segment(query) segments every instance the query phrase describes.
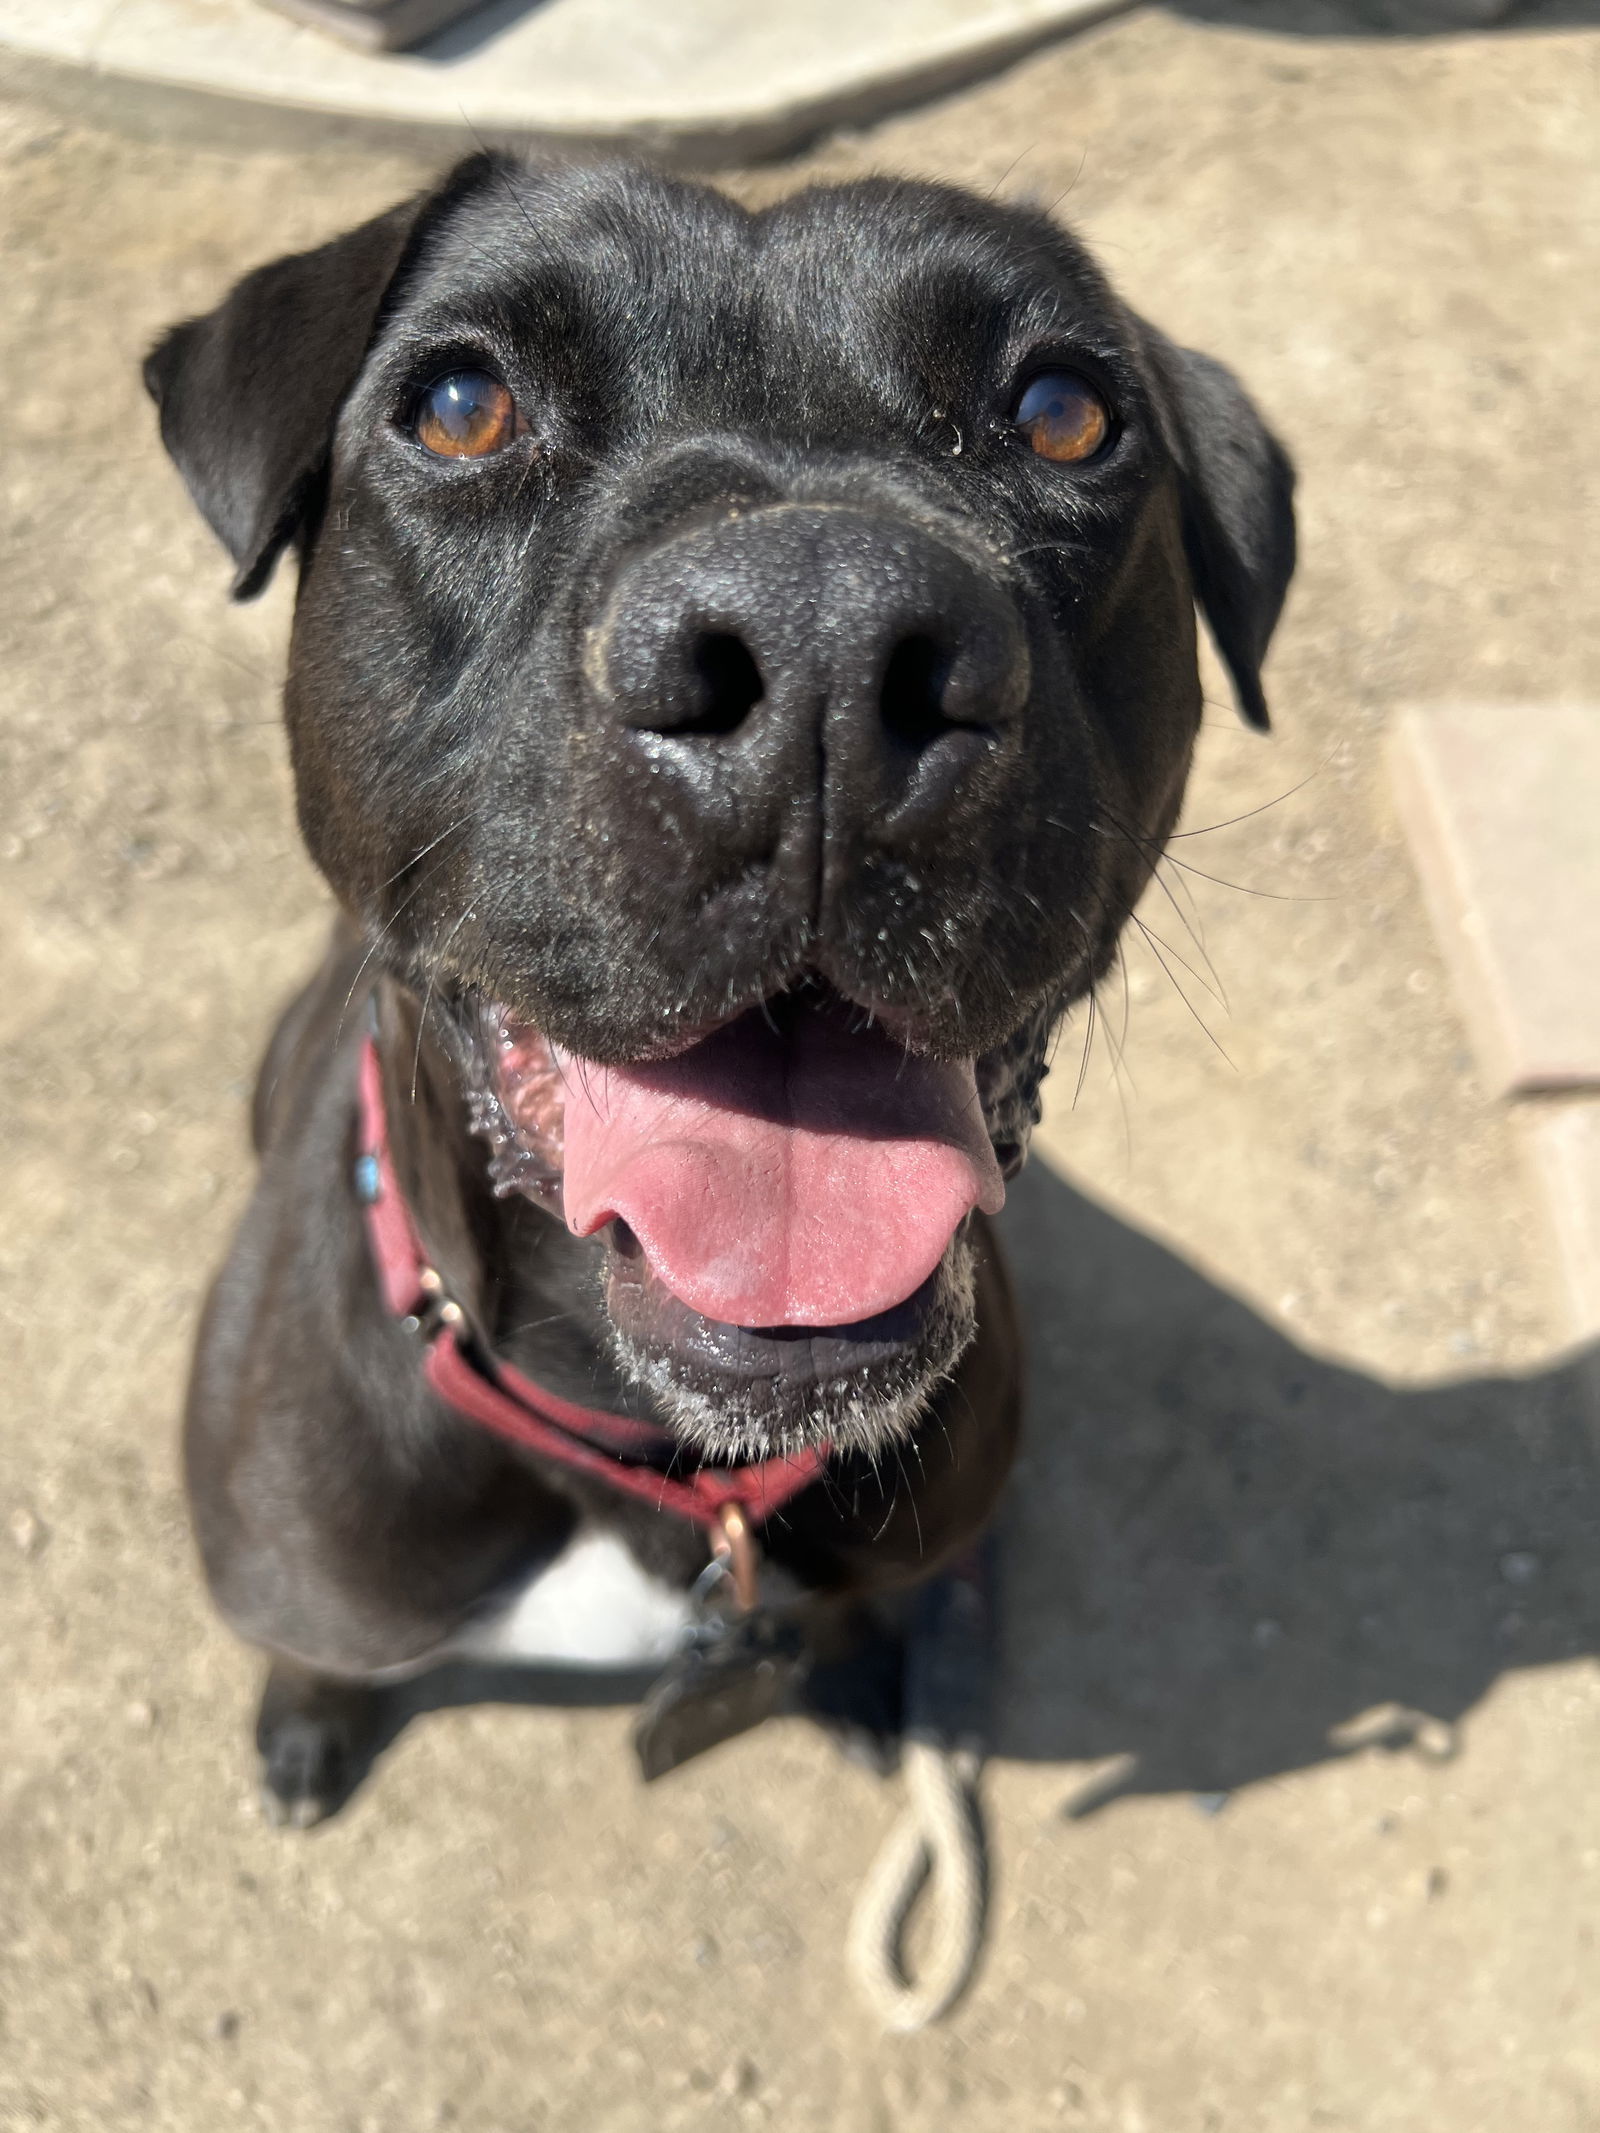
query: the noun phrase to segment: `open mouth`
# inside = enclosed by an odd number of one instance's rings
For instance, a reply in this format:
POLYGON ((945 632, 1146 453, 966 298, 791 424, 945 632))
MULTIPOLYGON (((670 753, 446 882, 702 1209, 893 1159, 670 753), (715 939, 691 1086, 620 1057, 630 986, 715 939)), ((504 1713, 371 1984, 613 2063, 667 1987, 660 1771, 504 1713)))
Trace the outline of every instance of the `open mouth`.
POLYGON ((971 1269, 963 1231, 973 1210, 998 1211, 1005 1189, 985 1123, 972 1059, 943 1063, 912 1054, 861 1011, 822 987, 806 986, 770 1001, 664 1059, 607 1067, 564 1052, 537 1030, 491 1009, 489 1031, 497 1182, 544 1200, 576 1235, 603 1240, 607 1310, 624 1362, 663 1399, 680 1430, 725 1444, 730 1430, 750 1445, 828 1430, 865 1440, 904 1422, 958 1358, 971 1334, 971 1269))

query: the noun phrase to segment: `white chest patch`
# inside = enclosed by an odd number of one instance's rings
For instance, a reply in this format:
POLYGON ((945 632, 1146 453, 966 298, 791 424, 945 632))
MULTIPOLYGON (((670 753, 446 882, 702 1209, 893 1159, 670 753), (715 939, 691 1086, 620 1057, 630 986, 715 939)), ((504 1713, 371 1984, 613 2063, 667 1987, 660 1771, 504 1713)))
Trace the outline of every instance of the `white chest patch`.
POLYGON ((600 1668, 624 1668, 663 1661, 672 1655, 691 1616, 689 1594, 645 1573, 625 1546, 611 1534, 581 1532, 554 1561, 533 1574, 525 1585, 457 1634, 449 1646, 450 1654, 492 1663, 534 1663, 600 1668))

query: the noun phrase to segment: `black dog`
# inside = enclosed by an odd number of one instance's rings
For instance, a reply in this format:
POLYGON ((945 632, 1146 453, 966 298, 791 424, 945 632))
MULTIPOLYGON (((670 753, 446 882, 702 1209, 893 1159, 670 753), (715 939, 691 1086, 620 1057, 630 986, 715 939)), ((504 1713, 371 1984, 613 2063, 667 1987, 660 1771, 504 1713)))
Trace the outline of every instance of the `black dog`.
POLYGON ((344 912, 326 963, 277 1030, 255 1100, 261 1183, 204 1319, 188 1414, 188 1477, 201 1552, 222 1613, 274 1659, 260 1727, 269 1791, 299 1821, 338 1804, 377 1728, 384 1686, 460 1651, 605 1664, 667 1659, 706 1591, 708 1548, 767 1622, 800 1621, 809 1651, 847 1653, 865 1603, 928 1578, 970 1546, 995 1505, 1018 1427, 1017 1332, 987 1219, 1025 1153, 1052 1031, 1099 977, 1178 812, 1200 713, 1193 604, 1202 605, 1252 723, 1267 722, 1258 669, 1294 563, 1290 466, 1229 374, 1133 318, 1076 244, 1042 217, 933 186, 872 182, 806 192, 754 215, 713 191, 620 167, 550 171, 480 156, 427 193, 320 249, 258 269, 212 315, 174 329, 146 365, 166 443, 250 596, 292 542, 301 571, 286 698, 302 829, 344 912))

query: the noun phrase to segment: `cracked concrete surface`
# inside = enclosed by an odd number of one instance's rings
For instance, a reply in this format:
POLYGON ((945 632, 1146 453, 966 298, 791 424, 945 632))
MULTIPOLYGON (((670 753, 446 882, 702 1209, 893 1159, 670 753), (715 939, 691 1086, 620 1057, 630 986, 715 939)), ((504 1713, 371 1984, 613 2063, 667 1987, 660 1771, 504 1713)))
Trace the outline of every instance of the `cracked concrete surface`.
MULTIPOLYGON (((1131 953, 1121 1096, 1100 1034, 1074 1107, 1081 1027, 1068 1035, 1037 1163, 1008 1216, 1036 1350, 1031 1446, 1007 1529, 1010 1650, 1005 1748, 989 1779, 999 1883, 989 1960, 969 2001, 938 2034, 885 2043, 854 2002, 839 1957, 849 1902, 895 1801, 801 1729, 770 1728, 645 1794, 630 1775, 621 1713, 494 1707, 439 1713, 409 1729, 345 1817, 305 1839, 256 1819, 246 1725, 255 1668, 206 1611, 175 1481, 174 1420, 194 1304, 244 1191, 243 1090, 270 1013, 320 939, 323 900, 295 841, 273 701, 288 595, 230 610, 223 564, 156 449, 135 360, 160 324, 210 301, 244 265, 353 221, 417 179, 415 164, 347 153, 223 153, 67 126, 23 99, 0 112, 6 420, 0 832, 0 1309, 7 1323, 0 1590, 9 1672, 0 1777, 0 2123, 9 2127, 637 2133, 730 2124, 845 2133, 1056 2126, 1134 2133, 1593 2127, 1600 2119, 1600 1830, 1587 1779, 1600 1745, 1600 1486, 1591 1395, 1510 1121, 1478 1081, 1387 794, 1380 740, 1402 700, 1595 698, 1600 637, 1592 596, 1600 41, 1567 13, 1496 35, 1407 41, 1129 15, 942 105, 816 152, 808 171, 924 170, 1059 202, 1136 304, 1241 368, 1301 460, 1305 563, 1268 676, 1280 732, 1263 744, 1236 727, 1217 675, 1182 859, 1143 913, 1215 1045, 1143 945, 1131 953)), ((792 168, 740 180, 752 197, 797 180, 792 168)))

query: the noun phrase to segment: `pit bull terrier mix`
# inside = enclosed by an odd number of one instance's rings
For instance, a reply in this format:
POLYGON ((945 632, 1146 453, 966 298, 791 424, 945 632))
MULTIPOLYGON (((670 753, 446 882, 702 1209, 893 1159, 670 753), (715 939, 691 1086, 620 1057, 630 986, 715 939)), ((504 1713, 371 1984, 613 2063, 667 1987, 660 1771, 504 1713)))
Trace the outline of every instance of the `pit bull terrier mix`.
MULTIPOLYGON (((250 274, 215 312, 170 331, 146 364, 165 442, 250 597, 292 544, 301 571, 285 695, 302 831, 342 910, 328 957, 272 1038, 254 1104, 261 1179, 201 1327, 185 1439, 194 1528, 219 1609, 272 1659, 259 1730, 269 1802, 300 1823, 336 1807, 364 1766, 394 1684, 457 1654, 596 1665, 667 1665, 759 1592, 766 1676, 779 1649, 818 1707, 894 1734, 894 1698, 861 1688, 886 1605, 968 1551, 990 1516, 1017 1441, 1018 1337, 990 1222, 1026 1150, 1052 1033, 1101 976, 1177 816, 1201 709, 1193 610, 1203 608, 1250 722, 1267 723, 1258 670, 1293 567, 1292 471, 1232 376, 1133 317, 1075 241, 1040 215, 938 186, 880 181, 809 190, 756 214, 709 189, 620 166, 549 170, 482 155, 366 226, 250 274)), ((713 1738, 767 1706, 731 1698, 701 1728, 713 1738)), ((667 1715, 646 1768, 690 1751, 667 1715)))

